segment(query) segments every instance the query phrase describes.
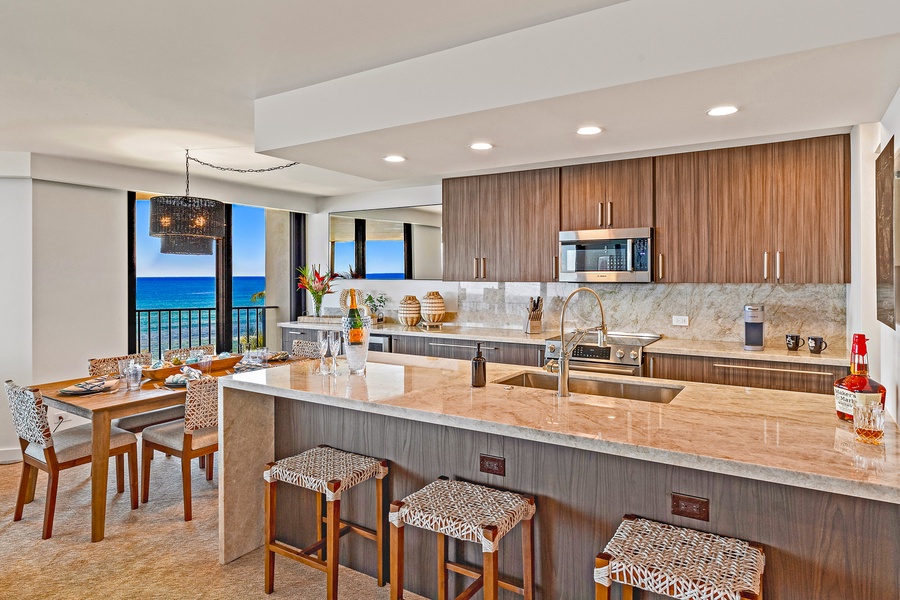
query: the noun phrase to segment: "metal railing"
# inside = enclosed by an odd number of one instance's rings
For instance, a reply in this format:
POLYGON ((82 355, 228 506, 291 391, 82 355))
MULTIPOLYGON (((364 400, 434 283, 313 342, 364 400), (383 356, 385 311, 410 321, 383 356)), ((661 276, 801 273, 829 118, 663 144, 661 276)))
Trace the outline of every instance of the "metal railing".
MULTIPOLYGON (((138 352, 149 351, 155 358, 161 358, 165 350, 173 348, 189 347, 216 343, 216 308, 167 308, 165 309, 140 309, 135 311, 135 325, 138 352)), ((266 310, 278 308, 277 306, 241 306, 232 308, 232 352, 239 352, 242 344, 249 344, 254 347, 265 346, 266 310)))

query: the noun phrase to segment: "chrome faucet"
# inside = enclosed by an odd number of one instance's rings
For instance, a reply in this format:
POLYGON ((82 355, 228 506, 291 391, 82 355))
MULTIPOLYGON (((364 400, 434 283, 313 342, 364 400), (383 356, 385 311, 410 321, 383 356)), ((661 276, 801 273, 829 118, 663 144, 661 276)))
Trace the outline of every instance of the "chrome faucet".
POLYGON ((572 352, 585 335, 591 332, 598 332, 598 347, 607 347, 607 327, 602 302, 598 294, 592 289, 585 287, 581 287, 576 289, 568 296, 563 305, 560 318, 560 329, 561 335, 559 357, 556 370, 548 364, 547 370, 558 372, 558 389, 557 396, 566 397, 570 396, 568 385, 569 371, 569 361, 572 352), (570 340, 566 343, 565 320, 566 309, 570 300, 579 292, 588 292, 596 298, 600 308, 601 322, 598 327, 583 329, 575 329, 570 340))

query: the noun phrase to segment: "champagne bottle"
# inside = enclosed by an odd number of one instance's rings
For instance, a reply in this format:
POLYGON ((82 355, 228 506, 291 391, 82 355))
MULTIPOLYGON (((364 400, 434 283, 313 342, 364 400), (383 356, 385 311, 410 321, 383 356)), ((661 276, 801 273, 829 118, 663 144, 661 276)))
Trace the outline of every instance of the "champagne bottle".
POLYGON ((350 345, 362 345, 364 337, 363 322, 357 303, 357 294, 355 289, 350 289, 349 294, 350 304, 347 318, 349 322, 348 341, 350 345))

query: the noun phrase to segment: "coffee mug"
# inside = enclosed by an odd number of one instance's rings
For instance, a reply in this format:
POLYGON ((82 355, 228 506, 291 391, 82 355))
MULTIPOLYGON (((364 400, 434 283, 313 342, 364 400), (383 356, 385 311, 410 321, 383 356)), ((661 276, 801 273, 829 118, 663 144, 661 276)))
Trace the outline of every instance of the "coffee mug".
POLYGON ((786 346, 789 351, 796 351, 805 345, 805 341, 800 334, 786 334, 786 346))
POLYGON ((810 336, 808 339, 808 346, 810 353, 814 354, 818 354, 827 348, 828 344, 825 342, 824 338, 816 336, 810 336))

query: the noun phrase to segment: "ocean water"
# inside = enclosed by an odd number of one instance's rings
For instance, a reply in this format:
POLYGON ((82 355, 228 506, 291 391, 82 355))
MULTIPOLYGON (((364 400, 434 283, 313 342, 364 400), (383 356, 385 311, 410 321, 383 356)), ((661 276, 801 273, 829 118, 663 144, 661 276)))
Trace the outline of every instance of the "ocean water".
MULTIPOLYGON (((216 326, 215 301, 215 277, 138 277, 136 281, 136 303, 138 311, 151 311, 138 314, 139 351, 149 350, 154 357, 160 357, 165 349, 214 343, 216 326)), ((255 346, 264 346, 265 311, 234 309, 232 313, 232 352, 240 351, 242 344, 249 342, 255 346)), ((265 306, 265 300, 252 303, 250 299, 252 295, 265 290, 265 277, 234 277, 232 284, 232 302, 234 307, 265 306)))
MULTIPOLYGON (((137 277, 136 282, 136 302, 138 310, 184 308, 215 308, 215 277, 137 277)), ((234 277, 232 281, 232 306, 252 306, 250 298, 253 294, 265 290, 265 276, 255 277, 234 277)), ((263 301, 254 305, 265 305, 263 301)))

